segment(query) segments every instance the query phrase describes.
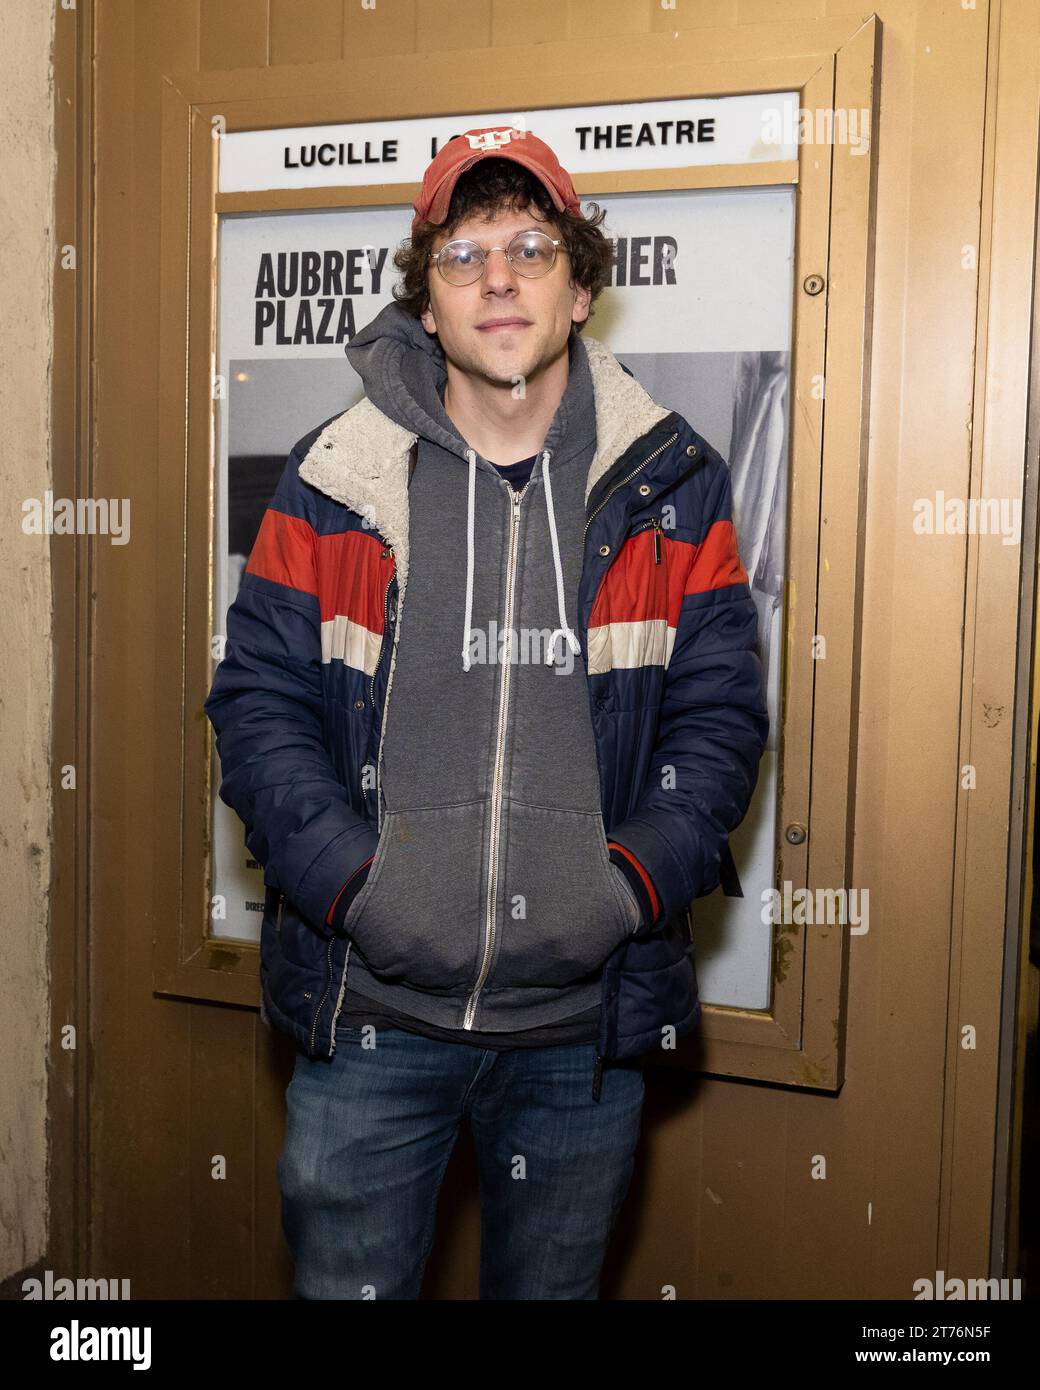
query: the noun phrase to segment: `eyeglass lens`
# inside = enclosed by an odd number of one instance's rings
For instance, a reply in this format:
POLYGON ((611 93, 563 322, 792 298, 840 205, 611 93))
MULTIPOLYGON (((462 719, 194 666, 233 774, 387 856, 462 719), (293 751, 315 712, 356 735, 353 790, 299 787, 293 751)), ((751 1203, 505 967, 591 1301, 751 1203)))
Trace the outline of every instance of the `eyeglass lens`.
MULTIPOLYGON (((520 233, 511 240, 505 251, 510 264, 517 273, 528 278, 535 278, 549 272, 555 262, 556 248, 551 239, 543 233, 534 230, 520 233)), ((474 242, 466 240, 455 240, 442 247, 437 258, 437 265, 442 275, 450 284, 469 284, 480 277, 488 257, 481 247, 474 242)))

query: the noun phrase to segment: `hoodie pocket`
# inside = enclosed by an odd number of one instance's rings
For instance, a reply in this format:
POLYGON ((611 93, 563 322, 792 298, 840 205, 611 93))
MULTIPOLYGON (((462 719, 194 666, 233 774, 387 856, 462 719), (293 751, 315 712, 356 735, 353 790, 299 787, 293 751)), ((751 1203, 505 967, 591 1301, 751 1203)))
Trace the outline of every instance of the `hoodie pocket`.
POLYGON ((620 890, 631 911, 630 931, 633 935, 642 923, 642 907, 623 872, 612 861, 611 869, 620 890))
POLYGON ((503 890, 504 910, 495 962, 489 974, 487 988, 563 987, 597 974, 612 951, 636 929, 635 898, 621 887, 619 872, 611 862, 602 817, 598 812, 561 811, 510 802, 506 807, 507 821, 503 890))
POLYGON ((458 992, 469 989, 476 974, 481 939, 479 906, 485 802, 423 810, 387 811, 369 878, 343 923, 370 972, 380 977, 435 991, 458 992))

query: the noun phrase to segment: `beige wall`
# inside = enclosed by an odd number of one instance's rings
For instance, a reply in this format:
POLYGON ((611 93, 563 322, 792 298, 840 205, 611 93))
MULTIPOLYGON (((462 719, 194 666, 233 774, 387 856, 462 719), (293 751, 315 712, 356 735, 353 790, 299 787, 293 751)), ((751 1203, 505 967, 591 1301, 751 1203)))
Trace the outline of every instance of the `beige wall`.
POLYGON ((52 331, 53 204, 55 167, 51 45, 55 6, 36 0, 4 0, 0 71, 0 300, 4 307, 0 340, 0 413, 4 434, 0 471, 4 526, 0 557, 0 756, 4 793, 0 801, 0 1066, 0 1279, 16 1272, 45 1253, 47 1227, 47 1051, 49 1008, 47 951, 50 862, 51 592, 48 537, 22 534, 22 501, 43 495, 50 482, 49 450, 52 331))

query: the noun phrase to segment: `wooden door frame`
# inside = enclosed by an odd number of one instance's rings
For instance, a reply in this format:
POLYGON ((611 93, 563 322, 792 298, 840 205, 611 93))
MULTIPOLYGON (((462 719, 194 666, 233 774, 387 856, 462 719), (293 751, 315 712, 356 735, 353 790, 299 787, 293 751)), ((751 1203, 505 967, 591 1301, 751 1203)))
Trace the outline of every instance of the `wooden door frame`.
MULTIPOLYGON (((94 885, 90 874, 91 736, 95 689, 91 640, 94 537, 83 537, 73 552, 52 546, 52 572, 56 602, 54 612, 53 870, 51 886, 52 1052, 49 1071, 51 1139, 51 1267, 73 1274, 89 1261, 91 1172, 89 944, 94 885), (77 792, 71 797, 60 787, 60 769, 69 763, 77 767, 77 792), (75 1024, 78 1048, 61 1049, 61 1027, 75 1024)), ((79 0, 76 11, 57 10, 55 44, 55 110, 58 163, 55 242, 77 246, 76 276, 55 267, 52 477, 56 495, 92 496, 96 453, 94 428, 95 190, 94 70, 96 23, 94 0, 79 0)), ((968 818, 966 806, 956 841, 958 891, 951 928, 957 947, 950 961, 951 1000, 946 1073, 948 1102, 944 1114, 940 1267, 972 1266, 971 1252, 978 1248, 979 1185, 991 1182, 990 1155, 979 1151, 979 1122, 994 1094, 995 1076, 971 1068, 958 1046, 959 1024, 967 1012, 988 1022, 1000 1018, 989 975, 971 971, 994 940, 988 925, 962 950, 971 922, 998 922, 999 933, 1018 930, 1002 880, 1008 828, 968 818)), ((1004 274, 996 296, 979 306, 978 424, 988 365, 999 376, 1001 365, 1022 348, 1022 331, 1001 343, 985 337, 985 310, 1007 310, 1023 287, 1014 267, 1021 250, 1022 205, 1034 211, 1036 188, 1036 139, 995 121, 999 102, 1035 117, 1035 74, 1025 44, 1032 30, 1025 0, 1004 0, 991 8, 990 35, 995 62, 987 96, 986 162, 1004 156, 996 178, 987 185, 982 222, 1001 196, 1002 221, 979 255, 991 283, 995 268, 1004 274), (996 90, 997 55, 1006 88, 996 90), (1005 74, 1018 72, 1018 87, 1005 74)), ((962 669, 965 674, 964 741, 981 732, 999 775, 1010 763, 1010 727, 1005 728, 1006 745, 984 737, 990 716, 985 692, 972 683, 976 663, 992 659, 999 673, 1008 667, 998 648, 1008 629, 977 623, 966 635, 962 669)), ((973 599, 985 593, 989 608, 1010 595, 1006 572, 975 554, 973 599)), ((1015 408, 994 397, 991 430, 1015 444, 1015 408)), ((979 475, 973 470, 973 491, 982 489, 982 430, 975 428, 979 475)), ((1013 480, 1016 459, 994 454, 994 464, 1013 480)), ((993 1257, 997 1261, 1001 1208, 994 1204, 993 1257)))
MULTIPOLYGON (((418 190, 410 184, 237 194, 217 193, 217 132, 294 128, 338 121, 404 119, 428 115, 429 91, 465 89, 468 111, 511 110, 522 95, 526 111, 554 105, 554 80, 491 80, 479 55, 455 53, 424 58, 422 82, 393 81, 399 59, 372 60, 364 87, 345 92, 345 65, 328 64, 326 80, 297 67, 169 74, 163 86, 159 512, 186 518, 187 536, 168 529, 158 536, 162 612, 171 648, 161 699, 162 839, 170 851, 156 877, 155 991, 166 995, 258 1006, 258 947, 210 930, 210 814, 215 776, 211 731, 200 710, 213 673, 213 640, 223 623, 213 606, 212 564, 197 563, 212 554, 213 393, 217 226, 220 213, 410 201, 418 190)), ((869 336, 876 139, 864 157, 839 142, 800 142, 796 160, 742 170, 716 166, 625 175, 578 175, 578 191, 794 182, 797 208, 794 270, 786 584, 776 815, 777 882, 826 890, 851 889, 858 661, 869 384, 869 336), (815 634, 826 634, 827 660, 814 660, 815 634), (782 826, 806 826, 802 841, 783 839, 782 826), (804 290, 813 274, 822 276, 823 294, 804 290)), ((757 1011, 705 1003, 701 1028, 691 1044, 653 1057, 659 1064, 821 1090, 836 1090, 843 1081, 849 933, 840 923, 801 928, 797 922, 775 926, 771 999, 757 1011)), ((773 30, 742 25, 725 65, 703 60, 698 33, 665 38, 670 60, 666 68, 653 59, 568 79, 566 105, 794 91, 801 110, 867 110, 877 133, 880 24, 856 18, 820 27, 811 46, 776 57, 766 52, 773 30)))
MULTIPOLYGON (((90 1107, 92 1025, 89 964, 90 908, 91 715, 95 705, 92 653, 92 580, 95 549, 100 537, 76 535, 74 548, 65 537, 51 537, 53 676, 51 767, 52 845, 50 895, 51 1020, 48 1067, 49 1175, 49 1242, 45 1266, 66 1277, 89 1276, 93 1140, 90 1107), (75 790, 63 787, 63 768, 75 768, 75 790)), ((94 0, 79 0, 75 10, 55 5, 54 62, 54 134, 57 156, 54 227, 57 254, 53 274, 53 366, 51 400, 51 484, 56 497, 94 496, 95 456, 95 390, 94 337, 95 249, 94 0), (75 269, 62 268, 61 247, 75 247, 75 269)))

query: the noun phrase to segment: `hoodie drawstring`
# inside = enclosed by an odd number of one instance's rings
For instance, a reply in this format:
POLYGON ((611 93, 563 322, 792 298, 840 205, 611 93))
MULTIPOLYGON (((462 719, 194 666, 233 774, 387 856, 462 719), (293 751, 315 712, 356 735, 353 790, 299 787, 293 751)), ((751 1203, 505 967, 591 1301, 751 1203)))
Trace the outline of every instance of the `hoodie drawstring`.
POLYGON ((549 527, 556 580, 560 627, 551 634, 546 664, 553 664, 556 641, 559 636, 564 636, 573 653, 577 655, 580 649, 576 636, 567 624, 565 609, 563 578, 549 472, 550 450, 543 450, 543 471, 549 527))
POLYGON ((468 448, 466 455, 469 461, 468 489, 467 538, 467 566, 466 599, 463 655, 463 668, 468 671, 471 665, 469 650, 472 615, 474 572, 474 536, 476 457, 475 452, 468 448))
MULTIPOLYGON (((546 659, 547 666, 554 663, 557 638, 563 636, 574 654, 579 654, 580 648, 576 635, 566 621, 564 583, 549 471, 551 451, 547 449, 542 451, 546 504, 555 576, 560 626, 552 632, 546 659)), ((469 462, 467 515, 467 560, 466 603, 464 624, 463 669, 469 671, 471 663, 469 651, 472 617, 475 554, 475 496, 476 452, 467 448, 466 455, 469 462)))

